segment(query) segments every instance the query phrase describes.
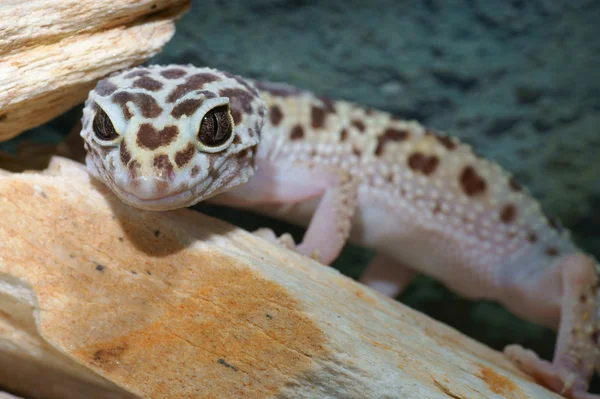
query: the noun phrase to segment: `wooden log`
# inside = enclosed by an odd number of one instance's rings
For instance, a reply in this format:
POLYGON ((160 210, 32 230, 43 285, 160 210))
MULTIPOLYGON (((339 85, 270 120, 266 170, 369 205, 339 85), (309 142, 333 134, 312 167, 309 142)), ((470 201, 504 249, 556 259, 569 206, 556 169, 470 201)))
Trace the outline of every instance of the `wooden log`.
POLYGON ((0 5, 0 140, 7 140, 26 130, 46 122, 85 100, 89 91, 99 79, 114 71, 139 64, 158 53, 173 35, 175 30, 174 22, 189 8, 190 0, 126 0, 120 1, 98 0, 34 0, 30 1, 9 1, 0 5))
POLYGON ((55 157, 44 173, 0 174, 0 387, 35 398, 156 398, 361 398, 560 398, 539 386, 505 360, 502 355, 444 325, 341 275, 334 269, 267 242, 239 228, 186 209, 166 212, 143 212, 121 203, 110 191, 90 178, 81 164, 55 157))

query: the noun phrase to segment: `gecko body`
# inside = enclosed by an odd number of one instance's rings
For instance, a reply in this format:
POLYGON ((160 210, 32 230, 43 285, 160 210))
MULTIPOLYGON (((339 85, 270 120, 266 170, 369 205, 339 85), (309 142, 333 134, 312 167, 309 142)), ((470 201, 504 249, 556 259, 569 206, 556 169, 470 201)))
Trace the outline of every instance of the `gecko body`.
POLYGON ((432 276, 466 297, 496 300, 523 318, 559 330, 553 362, 540 359, 534 353, 512 344, 504 352, 509 358, 548 387, 576 399, 599 398, 586 392, 598 357, 598 272, 596 263, 573 245, 567 231, 543 213, 538 203, 499 166, 476 155, 468 145, 414 122, 344 101, 334 101, 282 84, 255 82, 214 69, 172 65, 140 67, 115 74, 99 82, 86 101, 81 132, 87 152, 86 163, 90 173, 105 183, 121 200, 141 209, 164 210, 188 206, 203 200, 256 210, 308 226, 303 239, 297 246, 288 235, 278 238, 269 230, 260 230, 261 235, 328 264, 336 258, 347 240, 375 249, 376 254, 361 280, 387 295, 396 295, 405 288, 417 272, 432 276))

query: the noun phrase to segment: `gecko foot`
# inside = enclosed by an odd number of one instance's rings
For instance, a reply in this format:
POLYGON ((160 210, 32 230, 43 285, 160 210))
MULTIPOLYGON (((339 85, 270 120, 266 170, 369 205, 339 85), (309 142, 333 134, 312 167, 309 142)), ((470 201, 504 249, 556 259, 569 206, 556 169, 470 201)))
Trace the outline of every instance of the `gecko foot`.
MULTIPOLYGON (((275 244, 280 245, 288 249, 293 251, 298 252, 297 246, 293 238, 290 233, 285 233, 278 237, 272 229, 266 228, 261 228, 254 231, 252 233, 270 242, 275 244)), ((315 251, 310 257, 318 262, 320 260, 318 255, 315 251)))
POLYGON ((504 350, 505 356, 515 364, 523 371, 533 377, 549 389, 571 399, 600 399, 600 395, 587 393, 588 385, 586 378, 571 370, 565 367, 561 367, 540 358, 534 351, 526 349, 518 345, 509 345, 504 350))

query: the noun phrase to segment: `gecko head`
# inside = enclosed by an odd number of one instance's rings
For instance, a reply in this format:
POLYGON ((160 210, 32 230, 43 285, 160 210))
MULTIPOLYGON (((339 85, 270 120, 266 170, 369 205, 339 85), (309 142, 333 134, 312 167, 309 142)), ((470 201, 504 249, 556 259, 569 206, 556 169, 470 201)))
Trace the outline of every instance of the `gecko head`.
POLYGON ((266 105, 252 85, 239 77, 213 69, 188 66, 150 66, 121 71, 100 81, 90 93, 83 112, 81 135, 87 151, 86 164, 89 172, 104 183, 124 202, 138 208, 150 210, 165 210, 189 206, 248 181, 255 171, 254 158, 266 112, 266 105))

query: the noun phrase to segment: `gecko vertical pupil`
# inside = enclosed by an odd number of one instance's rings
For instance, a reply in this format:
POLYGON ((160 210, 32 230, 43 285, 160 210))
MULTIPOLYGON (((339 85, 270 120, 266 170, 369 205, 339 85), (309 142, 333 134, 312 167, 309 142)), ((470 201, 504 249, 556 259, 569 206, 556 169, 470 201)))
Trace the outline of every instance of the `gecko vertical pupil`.
POLYGON ((110 119, 104 110, 99 109, 94 118, 93 123, 93 130, 96 136, 101 140, 107 141, 117 139, 118 135, 110 119))
POLYGON ((228 141, 233 132, 231 120, 228 107, 225 105, 216 107, 207 112, 203 118, 199 129, 198 136, 199 141, 204 145, 212 147, 221 145, 228 141))

